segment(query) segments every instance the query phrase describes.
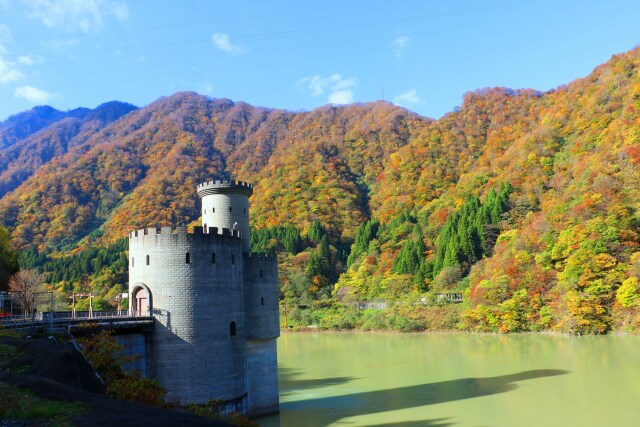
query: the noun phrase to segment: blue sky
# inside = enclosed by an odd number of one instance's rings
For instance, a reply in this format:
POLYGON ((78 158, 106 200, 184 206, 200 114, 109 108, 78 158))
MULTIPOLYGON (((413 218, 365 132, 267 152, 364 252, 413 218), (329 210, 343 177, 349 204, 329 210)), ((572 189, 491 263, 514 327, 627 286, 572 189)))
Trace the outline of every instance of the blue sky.
POLYGON ((330 103, 368 102, 383 99, 436 119, 460 104, 464 93, 478 88, 499 86, 547 90, 589 74, 591 70, 612 56, 640 45, 640 1, 636 0, 520 0, 455 1, 451 0, 360 0, 286 1, 232 0, 226 1, 110 0, 0 0, 0 120, 43 103, 65 110, 82 106, 91 108, 114 99, 143 106, 160 97, 187 90, 218 98, 224 97, 258 106, 306 111, 330 103))

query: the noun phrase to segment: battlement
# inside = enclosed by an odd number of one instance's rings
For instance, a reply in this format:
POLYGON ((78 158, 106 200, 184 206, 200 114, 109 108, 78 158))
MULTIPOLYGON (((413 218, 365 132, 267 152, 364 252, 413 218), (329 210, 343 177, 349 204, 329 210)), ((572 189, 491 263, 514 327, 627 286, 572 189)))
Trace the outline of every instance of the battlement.
POLYGON ((201 198, 208 195, 219 194, 240 194, 245 195, 248 197, 253 194, 253 185, 247 182, 232 180, 212 180, 199 184, 197 187, 198 196, 201 198))
POLYGON ((250 253, 247 258, 254 259, 264 259, 268 260, 277 259, 277 256, 274 254, 273 254, 261 252, 257 253, 250 253))
POLYGON ((190 229, 185 226, 165 226, 161 227, 155 227, 136 230, 129 233, 129 238, 132 239, 149 235, 161 235, 165 236, 172 235, 213 235, 242 238, 242 234, 240 230, 236 230, 225 228, 211 227, 208 229, 208 233, 204 233, 203 227, 197 226, 190 229))

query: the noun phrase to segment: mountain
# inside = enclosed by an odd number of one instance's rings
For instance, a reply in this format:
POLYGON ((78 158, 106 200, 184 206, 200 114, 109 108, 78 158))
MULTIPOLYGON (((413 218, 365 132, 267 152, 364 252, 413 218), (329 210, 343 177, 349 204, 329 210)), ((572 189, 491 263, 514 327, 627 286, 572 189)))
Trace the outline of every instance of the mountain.
MULTIPOLYGON (((197 184, 213 176, 241 178, 258 183, 257 197, 270 203, 291 204, 286 210, 299 225, 318 219, 331 226, 335 236, 354 227, 368 215, 366 182, 373 182, 385 155, 408 142, 411 126, 429 122, 413 113, 385 103, 321 109, 308 113, 297 113, 252 107, 245 103, 211 99, 192 93, 179 93, 132 112, 74 144, 69 144, 65 154, 53 158, 15 190, 2 198, 3 223, 15 229, 14 238, 19 246, 39 245, 43 249, 73 245, 100 226, 109 240, 126 235, 128 230, 147 225, 188 223, 198 218, 197 199, 193 194, 197 184), (321 195, 328 198, 339 198, 340 210, 322 208, 307 219, 305 211, 312 198, 321 195), (294 200, 273 200, 294 181, 308 191, 290 190, 294 200), (326 180, 312 183, 315 168, 327 165, 326 180), (295 169, 297 174, 281 179, 285 167, 295 169)), ((256 198, 254 218, 258 226, 277 223, 283 211, 264 211, 256 198)), ((28 139, 13 145, 24 149, 21 154, 34 152, 28 139)), ((34 145, 48 148, 50 139, 39 138, 34 145)), ((51 127, 40 132, 50 134, 55 131, 51 127)))
POLYGON ((0 197, 11 191, 27 179, 40 167, 50 162, 53 158, 61 156, 74 147, 85 146, 89 140, 89 145, 100 139, 99 130, 137 108, 129 104, 118 102, 110 102, 99 106, 93 110, 79 108, 64 113, 47 106, 35 108, 29 111, 15 115, 0 124, 0 160, 0 197))
MULTIPOLYGON (((334 292, 356 300, 437 298, 438 293, 463 293, 465 304, 447 309, 464 329, 487 331, 557 330, 578 333, 599 333, 640 324, 638 282, 640 271, 640 175, 640 48, 615 56, 585 77, 548 92, 490 87, 465 94, 461 108, 435 121, 385 102, 323 107, 306 113, 256 107, 226 99, 212 99, 192 93, 177 93, 139 109, 121 103, 105 104, 121 108, 61 113, 44 106, 12 117, 0 125, 0 222, 10 229, 16 246, 60 256, 87 247, 111 244, 129 231, 144 226, 197 222, 199 214, 195 185, 212 177, 248 180, 257 185, 252 200, 252 223, 260 249, 280 248, 282 298, 301 308, 326 299, 334 292)), ((428 328, 434 320, 414 309, 402 317, 428 328)))

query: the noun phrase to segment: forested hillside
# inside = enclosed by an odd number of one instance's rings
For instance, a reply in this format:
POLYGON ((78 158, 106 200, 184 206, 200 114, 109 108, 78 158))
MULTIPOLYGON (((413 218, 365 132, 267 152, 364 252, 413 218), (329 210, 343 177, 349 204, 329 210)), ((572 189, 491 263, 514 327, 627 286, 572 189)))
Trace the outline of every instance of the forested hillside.
POLYGON ((288 322, 332 327, 391 328, 405 330, 452 328, 487 331, 555 330, 574 333, 604 333, 613 329, 636 330, 640 327, 640 210, 640 49, 614 56, 588 76, 546 93, 499 88, 483 89, 466 94, 460 108, 436 121, 384 102, 322 108, 309 112, 288 112, 181 92, 139 109, 120 103, 104 104, 112 108, 61 113, 43 106, 0 123, 0 223, 11 232, 13 245, 22 251, 22 264, 46 269, 54 288, 67 291, 96 283, 104 296, 123 283, 125 263, 115 254, 127 232, 143 226, 197 223, 199 213, 195 185, 212 177, 242 179, 256 184, 252 204, 253 248, 279 252, 282 299, 288 322), (350 301, 389 300, 391 308, 385 311, 355 310, 350 301), (437 298, 438 293, 462 292, 463 304, 446 304, 437 298), (103 257, 90 266, 84 258, 103 257))

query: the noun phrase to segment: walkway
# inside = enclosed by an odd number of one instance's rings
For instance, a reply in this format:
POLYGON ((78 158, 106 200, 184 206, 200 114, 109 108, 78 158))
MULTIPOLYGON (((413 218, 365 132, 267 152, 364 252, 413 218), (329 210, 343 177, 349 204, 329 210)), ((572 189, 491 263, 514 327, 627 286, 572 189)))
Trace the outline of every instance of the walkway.
POLYGON ((70 312, 46 312, 31 316, 18 316, 4 317, 0 318, 0 324, 2 328, 13 330, 17 330, 30 328, 41 329, 48 331, 59 329, 65 329, 69 331, 75 331, 89 328, 112 329, 116 330, 131 329, 139 329, 150 330, 153 326, 153 316, 131 316, 125 311, 105 311, 103 312, 78 312, 74 313, 70 312))

